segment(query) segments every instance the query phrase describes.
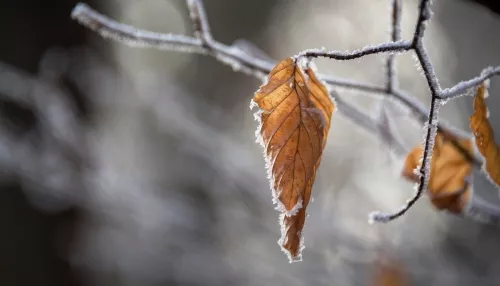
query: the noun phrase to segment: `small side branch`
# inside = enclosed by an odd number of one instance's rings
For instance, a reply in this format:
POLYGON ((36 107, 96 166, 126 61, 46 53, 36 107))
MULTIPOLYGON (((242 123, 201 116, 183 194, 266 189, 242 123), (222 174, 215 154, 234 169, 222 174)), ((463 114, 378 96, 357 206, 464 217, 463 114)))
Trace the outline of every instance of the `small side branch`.
POLYGON ((203 41, 203 42, 207 47, 211 46, 208 44, 212 42, 212 37, 206 14, 203 6, 200 0, 186 0, 187 5, 190 12, 190 17, 193 24, 194 32, 195 37, 203 41))
POLYGON ((477 87, 480 84, 491 77, 500 75, 500 66, 495 67, 489 67, 484 70, 481 75, 466 81, 463 81, 450 88, 443 89, 440 94, 440 98, 448 100, 460 96, 469 90, 469 89, 477 87))
POLYGON ((338 60, 350 60, 360 58, 367 55, 377 54, 384 53, 391 53, 404 52, 412 49, 412 43, 408 41, 399 41, 395 42, 391 42, 383 43, 377 45, 371 46, 367 46, 361 49, 356 50, 351 52, 329 51, 325 51, 318 49, 312 49, 306 50, 296 55, 295 58, 316 58, 320 57, 333 59, 338 60))
POLYGON ((71 17, 76 20, 82 25, 96 32, 102 36, 131 46, 156 48, 162 50, 179 50, 202 53, 207 51, 202 46, 202 41, 196 38, 175 34, 164 34, 138 29, 132 26, 116 22, 97 12, 85 4, 79 2, 72 12, 71 17))
POLYGON ((419 13, 415 30, 413 38, 413 44, 416 49, 416 47, 417 43, 421 43, 425 33, 427 22, 431 19, 432 15, 431 5, 430 0, 421 0, 420 2, 419 9, 419 13))

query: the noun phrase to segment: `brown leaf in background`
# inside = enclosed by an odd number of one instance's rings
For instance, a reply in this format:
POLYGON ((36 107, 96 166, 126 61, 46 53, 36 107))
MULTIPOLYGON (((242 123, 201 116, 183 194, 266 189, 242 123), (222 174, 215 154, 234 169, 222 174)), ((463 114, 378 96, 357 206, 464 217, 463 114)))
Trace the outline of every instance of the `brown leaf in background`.
POLYGON ((306 214, 306 208, 310 200, 312 187, 320 162, 323 149, 326 143, 332 113, 335 107, 325 87, 316 77, 311 69, 307 69, 305 75, 292 58, 288 58, 277 64, 270 73, 267 81, 255 94, 253 101, 260 109, 256 114, 256 119, 260 121, 260 126, 257 130, 257 136, 265 150, 265 157, 267 164, 268 175, 277 209, 283 213, 280 218, 282 226, 282 234, 279 243, 291 261, 300 260, 301 256, 302 238, 301 233, 304 225, 306 214))
POLYGON ((389 261, 376 261, 376 270, 375 275, 372 286, 399 286, 408 285, 407 281, 400 264, 396 261, 393 260, 389 261))
POLYGON ((500 150, 494 141, 494 133, 488 119, 488 110, 485 101, 486 87, 483 82, 477 89, 477 92, 474 98, 473 105, 474 111, 469 119, 470 123, 470 127, 474 134, 476 145, 478 149, 485 159, 485 168, 492 182, 493 182, 498 186, 500 186, 500 150))
MULTIPOLYGON (((438 209, 442 210, 444 209, 454 213, 460 213, 468 202, 470 194, 465 177, 469 176, 472 170, 472 164, 471 159, 458 149, 450 139, 449 135, 439 131, 436 136, 431 163, 431 168, 430 179, 427 192, 431 199, 431 203, 438 209)), ((411 180, 416 182, 420 179, 413 171, 421 165, 420 158, 422 155, 422 146, 417 146, 408 154, 403 168, 402 175, 411 180)), ((472 142, 469 140, 464 140, 454 139, 459 145, 463 151, 472 154, 472 142)))

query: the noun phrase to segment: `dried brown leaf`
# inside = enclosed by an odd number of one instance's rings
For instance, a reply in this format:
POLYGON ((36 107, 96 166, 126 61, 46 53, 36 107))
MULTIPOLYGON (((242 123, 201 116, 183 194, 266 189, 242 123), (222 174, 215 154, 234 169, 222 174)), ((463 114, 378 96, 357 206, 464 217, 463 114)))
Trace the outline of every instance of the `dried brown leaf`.
MULTIPOLYGON (((459 213, 463 210, 469 199, 470 193, 466 179, 471 173, 473 165, 470 158, 454 145, 449 134, 439 132, 437 133, 431 161, 431 170, 428 188, 428 194, 431 199, 431 203, 439 210, 447 210, 453 213, 459 213)), ((403 169, 402 175, 411 180, 417 182, 419 178, 413 171, 421 165, 420 159, 422 155, 422 146, 417 146, 408 154, 403 169)), ((453 138, 463 151, 472 154, 472 142, 469 140, 461 140, 453 138)))
POLYGON ((274 201, 277 205, 277 209, 282 212, 280 218, 282 236, 278 242, 291 261, 301 260, 302 232, 306 215, 306 209, 311 197, 311 191, 320 162, 323 149, 325 146, 332 114, 335 108, 334 104, 328 95, 327 89, 316 77, 312 69, 308 68, 304 73, 292 58, 287 58, 276 65, 270 73, 267 82, 254 94, 253 103, 261 109, 255 115, 260 124, 256 133, 258 140, 264 148, 264 154, 267 164, 268 176, 273 194, 274 201))
POLYGON ((487 91, 484 82, 477 88, 477 92, 474 98, 473 105, 474 111, 469 119, 470 123, 470 127, 474 134, 476 145, 478 149, 485 159, 484 167, 488 174, 491 181, 500 187, 500 149, 494 140, 494 133, 492 128, 488 119, 488 112, 485 100, 485 96, 487 91))

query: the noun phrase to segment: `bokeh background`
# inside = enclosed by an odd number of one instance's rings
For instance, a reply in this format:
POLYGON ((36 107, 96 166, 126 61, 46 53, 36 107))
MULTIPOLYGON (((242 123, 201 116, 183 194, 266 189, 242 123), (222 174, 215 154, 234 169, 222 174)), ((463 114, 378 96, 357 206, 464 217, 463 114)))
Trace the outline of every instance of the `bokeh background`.
MULTIPOLYGON (((4 0, 0 2, 0 226, 0 285, 91 285, 95 286, 224 285, 372 285, 374 265, 380 249, 399 260, 411 285, 500 285, 499 229, 434 211, 425 198, 402 219, 387 225, 368 225, 367 214, 374 210, 390 211, 399 207, 412 192, 412 184, 399 177, 403 158, 396 156, 373 135, 335 113, 323 160, 313 191, 313 199, 304 231, 305 246, 303 262, 290 264, 276 242, 279 237, 278 214, 273 207, 260 146, 255 141, 256 124, 248 104, 260 82, 206 56, 128 47, 102 38, 71 21, 69 15, 77 1, 4 0)), ((348 50, 388 40, 389 2, 384 0, 247 1, 207 0, 205 4, 214 37, 224 43, 254 44, 273 58, 282 59, 309 47, 348 50)), ((482 68, 500 63, 500 16, 495 13, 495 1, 475 1, 434 0, 434 17, 425 40, 442 87, 448 87, 461 80, 477 75, 482 68)), ((120 21, 154 31, 190 34, 192 30, 184 0, 87 0, 87 4, 120 21)), ((384 84, 384 57, 374 56, 350 62, 316 61, 322 73, 375 83, 384 84)), ((426 84, 411 55, 397 57, 400 86, 427 104, 429 100, 426 84)), ((409 149, 420 142, 422 126, 411 120, 405 111, 392 106, 392 126, 409 149)), ((466 131, 473 98, 463 97, 444 106, 441 116, 466 131)), ((354 92, 342 92, 343 97, 373 115, 383 99, 354 92)), ((410 38, 416 20, 418 0, 404 1, 402 35, 410 38)), ((493 79, 491 83, 489 102, 492 123, 500 135, 499 80, 493 79)), ((475 180, 475 191, 497 200, 497 190, 479 176, 475 180)))

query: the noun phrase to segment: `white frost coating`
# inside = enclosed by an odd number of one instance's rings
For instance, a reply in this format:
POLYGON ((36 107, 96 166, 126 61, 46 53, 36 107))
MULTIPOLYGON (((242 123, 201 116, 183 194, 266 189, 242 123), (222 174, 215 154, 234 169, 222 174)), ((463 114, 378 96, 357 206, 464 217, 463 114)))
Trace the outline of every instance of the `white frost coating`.
POLYGON ((485 79, 483 83, 485 86, 487 90, 490 86, 490 79, 488 78, 489 79, 485 79))
MULTIPOLYGON (((297 67, 299 67, 301 72, 305 75, 304 68, 308 67, 312 63, 310 59, 305 58, 301 57, 303 58, 298 58, 296 62, 297 67)), ((306 80, 305 80, 306 82, 308 81, 306 80)))
MULTIPOLYGON (((311 61, 309 64, 309 68, 316 74, 318 71, 318 69, 314 61, 311 61)), ((326 86, 326 85, 324 82, 323 84, 326 86)), ((325 47, 321 48, 324 49, 324 48, 325 47)))
POLYGON ((273 201, 276 205, 275 209, 277 210, 286 216, 289 217, 296 215, 298 212, 303 206, 303 201, 301 197, 300 196, 296 204, 288 211, 286 209, 283 203, 278 199, 279 195, 279 194, 274 191, 273 192, 273 201))
POLYGON ((483 83, 485 87, 483 97, 485 99, 489 97, 489 93, 490 81, 489 79, 486 79, 483 83))

